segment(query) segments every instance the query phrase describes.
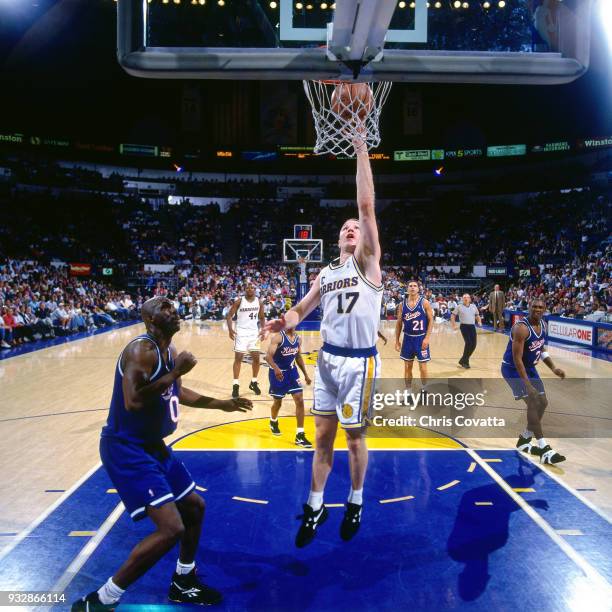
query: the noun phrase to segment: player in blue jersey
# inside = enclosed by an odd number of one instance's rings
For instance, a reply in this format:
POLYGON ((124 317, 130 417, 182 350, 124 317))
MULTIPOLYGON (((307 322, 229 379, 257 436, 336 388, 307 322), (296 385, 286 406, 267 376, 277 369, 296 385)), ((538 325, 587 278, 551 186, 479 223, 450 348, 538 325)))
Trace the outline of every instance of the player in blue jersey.
POLYGON ((415 280, 408 282, 407 294, 397 310, 397 320, 395 334, 396 339, 395 348, 400 354, 401 359, 405 361, 404 375, 406 388, 411 390, 413 377, 412 370, 415 357, 419 364, 420 375, 423 388, 427 382, 427 364, 430 360, 430 354, 429 345, 431 332, 433 328, 433 311, 429 301, 419 294, 419 285, 415 280), (400 348, 400 336, 403 330, 404 335, 402 344, 400 348))
POLYGON ((211 605, 221 600, 221 594, 197 580, 195 560, 205 508, 204 500, 195 492, 195 483, 183 464, 164 443, 163 438, 174 432, 177 426, 179 404, 198 408, 228 411, 245 411, 253 407, 246 399, 219 400, 201 395, 182 386, 181 376, 191 371, 197 362, 193 354, 183 351, 179 355, 170 341, 180 327, 180 319, 172 302, 164 297, 155 297, 142 304, 142 315, 147 333, 132 340, 121 353, 116 366, 114 388, 107 422, 102 431, 100 450, 102 461, 127 511, 135 521, 148 516, 157 529, 140 542, 131 552, 126 562, 100 589, 75 602, 72 607, 73 612, 113 611, 125 590, 153 566, 178 543, 179 557, 168 596, 171 601, 211 605))
POLYGON ((272 335, 265 359, 270 366, 269 376, 270 388, 269 393, 274 399, 271 409, 270 428, 272 433, 277 436, 281 434, 278 422, 278 416, 281 406, 283 397, 288 394, 292 395, 295 403, 297 426, 295 444, 305 448, 312 448, 311 442, 306 438, 304 430, 304 410, 303 391, 299 379, 298 366, 303 373, 307 385, 311 385, 311 380, 307 373, 301 353, 301 341, 295 330, 291 328, 272 335))
POLYGON ((520 435, 516 445, 519 450, 539 456, 542 463, 555 464, 564 461, 565 457, 553 450, 543 437, 542 424, 543 415, 548 404, 543 383, 535 367, 541 359, 555 375, 562 379, 566 377, 564 371, 556 367, 545 349, 546 326, 542 319, 545 309, 544 300, 536 298, 530 304, 527 318, 518 320, 512 327, 508 344, 502 360, 501 374, 513 391, 515 400, 524 400, 527 406, 527 429, 520 435), (532 439, 535 435, 536 444, 532 444, 532 439))

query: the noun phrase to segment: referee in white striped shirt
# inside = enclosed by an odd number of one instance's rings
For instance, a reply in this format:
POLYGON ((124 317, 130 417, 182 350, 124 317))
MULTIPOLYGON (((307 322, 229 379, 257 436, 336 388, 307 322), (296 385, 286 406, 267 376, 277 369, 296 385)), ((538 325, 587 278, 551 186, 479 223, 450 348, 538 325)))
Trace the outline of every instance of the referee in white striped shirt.
POLYGON ((464 352, 459 362, 459 366, 466 369, 470 369, 469 359, 476 347, 477 342, 476 323, 482 327, 482 322, 477 307, 471 303, 471 296, 467 293, 462 296, 462 302, 454 310, 451 316, 451 325, 453 329, 457 328, 455 321, 458 315, 460 326, 460 330, 464 340, 464 352))

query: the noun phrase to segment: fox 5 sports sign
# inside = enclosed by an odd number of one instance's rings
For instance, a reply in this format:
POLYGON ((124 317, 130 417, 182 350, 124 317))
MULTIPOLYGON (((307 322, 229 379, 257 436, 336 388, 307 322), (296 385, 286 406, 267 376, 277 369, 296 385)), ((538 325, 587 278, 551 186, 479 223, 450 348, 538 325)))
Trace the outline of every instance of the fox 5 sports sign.
POLYGON ((593 327, 572 322, 552 319, 548 321, 548 337, 551 339, 556 339, 586 346, 593 346, 593 340, 595 331, 593 327))

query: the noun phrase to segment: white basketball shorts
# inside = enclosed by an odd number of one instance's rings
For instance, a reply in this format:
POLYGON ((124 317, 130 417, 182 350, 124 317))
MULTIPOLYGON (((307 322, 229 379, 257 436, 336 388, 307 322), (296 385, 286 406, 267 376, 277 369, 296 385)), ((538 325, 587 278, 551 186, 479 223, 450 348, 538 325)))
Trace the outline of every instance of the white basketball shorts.
POLYGON ((240 353, 255 352, 260 352, 260 340, 258 332, 253 333, 249 331, 241 333, 239 329, 236 333, 234 344, 234 352, 240 353))
POLYGON ((376 385, 376 379, 380 377, 381 369, 381 362, 378 354, 365 357, 349 357, 337 355, 321 350, 318 356, 314 387, 314 405, 310 412, 315 415, 327 416, 336 415, 342 428, 362 428, 366 423, 366 418, 371 418, 372 403, 376 385))

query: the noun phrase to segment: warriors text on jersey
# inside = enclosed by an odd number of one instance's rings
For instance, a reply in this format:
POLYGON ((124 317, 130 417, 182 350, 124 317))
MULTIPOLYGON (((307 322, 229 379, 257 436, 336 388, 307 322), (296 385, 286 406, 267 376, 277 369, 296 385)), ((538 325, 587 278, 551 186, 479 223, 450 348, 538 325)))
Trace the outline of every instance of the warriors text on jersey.
POLYGON ((423 305, 423 297, 419 296, 415 305, 411 309, 408 305, 408 296, 406 296, 402 303, 402 309, 403 331, 404 335, 415 336, 423 336, 426 334, 428 327, 428 318, 423 305))
POLYGON ((321 337, 325 343, 344 348, 367 348, 376 346, 382 297, 382 286, 377 286, 368 280, 360 269, 354 256, 350 256, 341 264, 337 259, 324 268, 320 274, 320 301, 323 314, 321 325, 321 337))
POLYGON ((296 334, 291 341, 285 332, 281 331, 281 340, 273 356, 273 360, 281 371, 286 371, 290 369, 294 366, 296 356, 299 351, 299 338, 296 334))
POLYGON ((523 325, 528 328, 529 334, 525 340, 522 359, 524 365, 526 369, 531 369, 535 367, 539 361, 541 353, 545 344, 546 326, 544 321, 540 321, 540 334, 538 335, 528 320, 525 318, 516 322, 512 328, 506 350, 503 357, 503 362, 508 365, 515 367, 512 352, 513 335, 518 325, 523 325))
POLYGON ((257 333, 258 327, 258 318, 260 307, 259 299, 255 297, 251 302, 244 296, 243 296, 237 311, 236 330, 239 333, 257 333))
MULTIPOLYGON (((113 391, 107 423, 102 430, 102 437, 114 438, 139 444, 158 442, 176 430, 179 413, 178 387, 175 381, 158 396, 151 399, 146 406, 139 410, 127 410, 122 386, 123 380, 123 371, 121 365, 123 351, 116 365, 113 391)), ((150 378, 151 384, 172 370, 174 364, 168 348, 165 362, 156 341, 148 335, 142 335, 129 342, 149 342, 154 345, 158 356, 157 364, 150 378)))

